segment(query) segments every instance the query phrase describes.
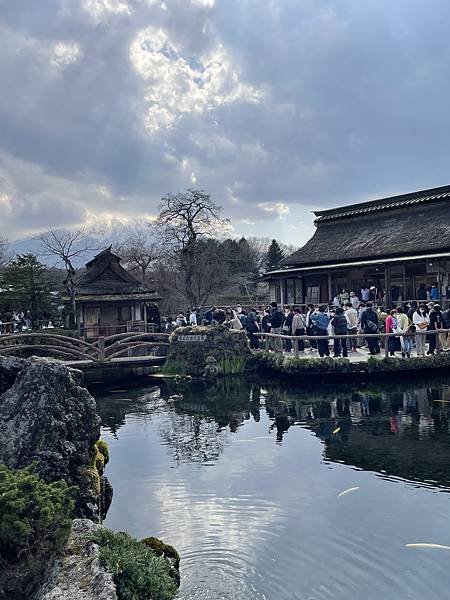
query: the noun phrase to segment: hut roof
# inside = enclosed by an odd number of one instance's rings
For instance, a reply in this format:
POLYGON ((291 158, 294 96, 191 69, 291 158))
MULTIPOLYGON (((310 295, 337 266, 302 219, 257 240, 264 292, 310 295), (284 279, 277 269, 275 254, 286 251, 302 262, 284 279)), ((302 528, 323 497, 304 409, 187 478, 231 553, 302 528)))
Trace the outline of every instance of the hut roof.
POLYGON ((281 266, 286 267, 310 266, 323 264, 351 262, 357 260, 407 256, 412 254, 419 255, 450 250, 450 186, 443 187, 334 209, 316 212, 318 219, 314 222, 317 228, 312 238, 299 250, 282 261, 281 266))
POLYGON ((86 264, 86 269, 78 283, 77 288, 77 296, 117 294, 136 294, 150 291, 120 264, 121 258, 113 253, 110 247, 102 251, 86 264))

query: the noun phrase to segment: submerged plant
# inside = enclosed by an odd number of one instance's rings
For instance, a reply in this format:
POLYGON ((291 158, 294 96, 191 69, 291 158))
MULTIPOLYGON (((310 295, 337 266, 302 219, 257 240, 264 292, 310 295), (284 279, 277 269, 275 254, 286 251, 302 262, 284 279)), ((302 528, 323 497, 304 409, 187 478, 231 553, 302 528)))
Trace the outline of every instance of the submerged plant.
POLYGON ((167 560, 162 555, 158 557, 147 543, 140 542, 126 533, 120 532, 116 533, 108 529, 100 528, 94 532, 91 539, 100 546, 100 559, 104 566, 113 576, 119 600, 171 600, 176 597, 177 587, 170 573, 170 568, 167 560))

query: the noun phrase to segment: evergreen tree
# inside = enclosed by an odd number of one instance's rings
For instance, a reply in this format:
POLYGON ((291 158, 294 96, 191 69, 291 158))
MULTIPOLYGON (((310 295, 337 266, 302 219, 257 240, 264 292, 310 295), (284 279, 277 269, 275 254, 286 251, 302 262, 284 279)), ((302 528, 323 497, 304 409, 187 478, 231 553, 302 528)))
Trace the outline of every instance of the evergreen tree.
POLYGON ((48 273, 46 266, 41 263, 34 254, 24 254, 19 256, 4 269, 2 280, 3 294, 2 303, 7 305, 12 309, 30 311, 34 320, 40 318, 46 311, 50 310, 50 295, 48 273))
POLYGON ((272 270, 277 268, 284 257, 284 253, 279 244, 275 239, 273 239, 267 251, 266 258, 266 266, 267 270, 272 270))

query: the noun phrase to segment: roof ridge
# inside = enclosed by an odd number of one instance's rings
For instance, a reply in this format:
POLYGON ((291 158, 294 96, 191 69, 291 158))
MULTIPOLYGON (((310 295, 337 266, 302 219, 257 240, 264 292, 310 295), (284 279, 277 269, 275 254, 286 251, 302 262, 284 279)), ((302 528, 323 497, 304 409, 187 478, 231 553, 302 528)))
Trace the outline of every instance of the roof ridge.
POLYGON ((401 207, 403 206, 423 203, 429 201, 439 200, 445 198, 450 197, 450 185, 437 187, 384 198, 318 211, 313 212, 318 217, 315 221, 315 223, 362 214, 401 207))

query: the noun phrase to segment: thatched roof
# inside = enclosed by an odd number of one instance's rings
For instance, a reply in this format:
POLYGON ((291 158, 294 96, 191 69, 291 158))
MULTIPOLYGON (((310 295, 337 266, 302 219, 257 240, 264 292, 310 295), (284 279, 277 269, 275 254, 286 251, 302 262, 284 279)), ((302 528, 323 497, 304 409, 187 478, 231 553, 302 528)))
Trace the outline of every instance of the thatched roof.
POLYGON ((419 255, 450 250, 450 186, 444 187, 330 210, 315 212, 318 218, 315 222, 317 229, 312 238, 299 250, 282 261, 281 267, 300 267, 334 263, 343 263, 358 260, 419 255))
POLYGON ((111 251, 111 246, 101 252, 86 264, 86 270, 79 281, 77 287, 77 297, 84 296, 116 294, 136 294, 149 293, 150 291, 130 273, 122 267, 120 263, 121 259, 111 251))

